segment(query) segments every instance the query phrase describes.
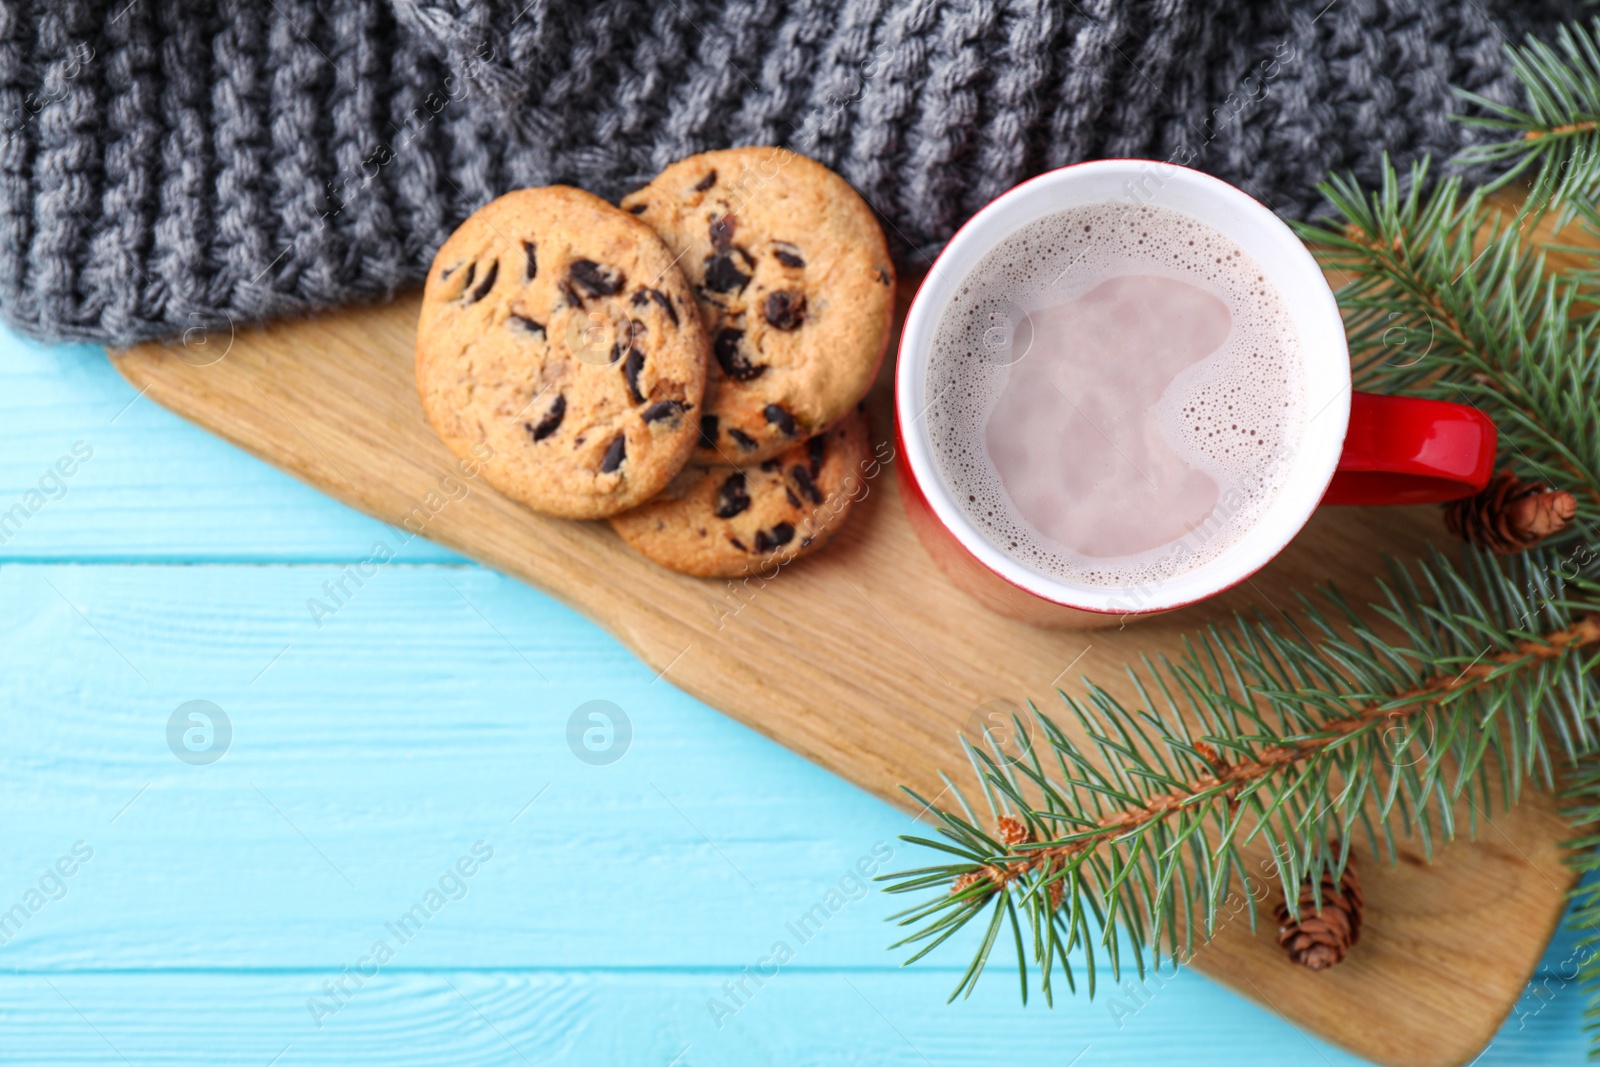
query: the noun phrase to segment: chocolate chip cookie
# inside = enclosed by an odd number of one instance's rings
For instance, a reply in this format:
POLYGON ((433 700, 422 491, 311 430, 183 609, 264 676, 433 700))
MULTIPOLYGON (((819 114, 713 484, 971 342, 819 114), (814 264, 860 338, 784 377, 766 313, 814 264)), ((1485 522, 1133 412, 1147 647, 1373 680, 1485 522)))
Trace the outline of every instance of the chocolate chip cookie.
POLYGON ((690 465, 657 499, 609 520, 625 542, 653 561, 675 571, 705 577, 733 577, 756 572, 765 573, 823 545, 843 523, 873 469, 865 414, 858 410, 835 422, 834 427, 758 464, 741 467, 690 465))
POLYGON ((536 511, 572 518, 602 518, 631 508, 654 496, 680 471, 696 445, 709 348, 691 291, 666 246, 648 225, 587 192, 560 186, 516 191, 496 199, 470 216, 439 250, 428 275, 418 327, 416 376, 423 407, 444 444, 461 457, 493 451, 482 472, 493 486, 536 511))
POLYGON ((850 410, 874 380, 889 338, 894 302, 894 272, 882 232, 869 207, 847 182, 822 165, 784 148, 746 147, 698 154, 669 166, 647 186, 622 199, 622 209, 653 226, 673 252, 696 294, 713 352, 696 462, 744 466, 767 458, 816 433, 850 410))

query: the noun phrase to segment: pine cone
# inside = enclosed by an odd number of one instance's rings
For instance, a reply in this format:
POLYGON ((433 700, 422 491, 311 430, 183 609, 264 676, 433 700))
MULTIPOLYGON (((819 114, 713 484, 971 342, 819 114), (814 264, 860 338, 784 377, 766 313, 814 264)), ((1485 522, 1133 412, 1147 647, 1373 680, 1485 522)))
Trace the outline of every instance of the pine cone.
POLYGON ((1309 877, 1301 883, 1298 906, 1299 919, 1291 919, 1286 901, 1279 900, 1274 909, 1279 925, 1279 942, 1286 950, 1291 961, 1315 971, 1338 964, 1359 940, 1364 902, 1352 855, 1337 883, 1328 869, 1324 871, 1321 880, 1322 911, 1317 912, 1309 877))
POLYGON ((1495 475, 1487 487, 1477 495, 1447 505, 1444 523, 1450 531, 1473 545, 1506 555, 1522 551, 1568 526, 1576 514, 1576 500, 1571 493, 1520 480, 1512 472, 1504 471, 1495 475))
POLYGON ((1009 815, 1003 815, 997 821, 997 835, 1002 843, 1008 846, 1015 846, 1032 841, 1032 834, 1029 828, 1021 820, 1009 815))
POLYGON ((952 883, 951 894, 959 893, 975 884, 984 877, 980 872, 967 872, 957 877, 952 883))

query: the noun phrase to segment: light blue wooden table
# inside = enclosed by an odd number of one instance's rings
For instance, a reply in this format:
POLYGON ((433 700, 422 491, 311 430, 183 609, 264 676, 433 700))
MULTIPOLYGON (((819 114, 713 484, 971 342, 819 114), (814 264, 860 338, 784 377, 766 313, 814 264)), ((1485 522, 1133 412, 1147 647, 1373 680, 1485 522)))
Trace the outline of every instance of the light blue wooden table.
MULTIPOLYGON (((1359 1062, 1194 974, 1180 974, 1151 996, 1020 1007, 1009 969, 995 969, 968 1003, 944 1005, 965 961, 954 952, 904 972, 885 950, 894 900, 854 890, 857 862, 894 848, 890 869, 921 859, 895 839, 912 825, 905 816, 659 681, 601 630, 547 597, 423 542, 356 583, 345 571, 394 534, 137 397, 94 347, 40 345, 0 334, 0 514, 23 504, 0 543, 0 1062, 35 1064, 732 1064, 1347 1064, 1359 1062), (622 707, 633 727, 627 753, 609 765, 580 761, 566 740, 569 716, 592 699, 622 707), (224 757, 206 764, 223 731, 168 738, 173 712, 189 701, 211 701, 232 727, 224 757), (841 885, 850 900, 804 943, 785 926, 841 885), (784 940, 794 957, 760 985, 742 977, 784 940)), ((1481 1065, 1583 1063, 1577 991, 1558 977, 1573 947, 1564 935, 1481 1065)))

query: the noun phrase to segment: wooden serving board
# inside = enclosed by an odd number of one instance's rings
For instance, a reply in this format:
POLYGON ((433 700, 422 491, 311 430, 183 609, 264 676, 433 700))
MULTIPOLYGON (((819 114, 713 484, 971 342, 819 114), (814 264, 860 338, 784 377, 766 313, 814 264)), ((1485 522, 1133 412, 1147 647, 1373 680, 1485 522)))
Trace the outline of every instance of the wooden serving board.
MULTIPOLYGON (((458 465, 427 426, 415 392, 412 367, 418 297, 353 309, 222 337, 191 338, 188 347, 148 344, 112 356, 122 374, 149 397, 362 512, 432 539, 554 595, 597 621, 677 686, 894 804, 910 809, 900 784, 938 798, 941 767, 962 781, 966 765, 956 738, 994 701, 1052 703, 1052 688, 1080 689, 1084 675, 1131 700, 1123 667, 1142 653, 1178 653, 1183 633, 1239 608, 1289 606, 1291 592, 1333 579, 1354 599, 1373 595, 1384 551, 1410 556, 1442 534, 1437 509, 1324 509, 1281 557, 1249 582, 1212 602, 1119 629, 1080 633, 1040 630, 990 614, 953 587, 926 556, 901 511, 894 463, 885 464, 845 530, 818 556, 796 563, 765 584, 699 580, 663 571, 630 551, 603 523, 569 522, 531 514, 475 478, 451 493, 458 465)), ((1341 966, 1319 975, 1290 965, 1277 945, 1270 915, 1254 933, 1243 919, 1228 923, 1194 958, 1198 969, 1310 1031, 1384 1065, 1455 1065, 1467 1062, 1490 1040, 1527 983, 1560 916, 1570 879, 1558 843, 1568 833, 1549 796, 1531 795, 1512 812, 1484 821, 1478 841, 1450 844, 1429 866, 1418 842, 1407 843, 1395 868, 1363 857, 1367 921, 1360 946, 1341 966)), ((888 366, 869 400, 875 442, 893 442, 888 366)))

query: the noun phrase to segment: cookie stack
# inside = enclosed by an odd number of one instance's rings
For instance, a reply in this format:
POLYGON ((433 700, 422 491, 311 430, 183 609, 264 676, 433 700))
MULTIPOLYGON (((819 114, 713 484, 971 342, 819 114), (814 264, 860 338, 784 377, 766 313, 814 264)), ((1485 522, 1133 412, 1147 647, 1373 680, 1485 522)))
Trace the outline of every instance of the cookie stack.
POLYGON ((489 483, 535 511, 577 519, 607 518, 627 543, 662 566, 694 575, 732 577, 768 569, 821 546, 846 518, 872 456, 861 399, 875 378, 888 341, 894 302, 894 273, 882 233, 870 209, 846 182, 826 168, 785 148, 750 147, 705 153, 675 163, 617 207, 581 190, 564 187, 520 190, 498 198, 469 217, 441 248, 429 272, 418 329, 416 378, 424 409, 441 440, 460 457, 474 457, 489 483))

